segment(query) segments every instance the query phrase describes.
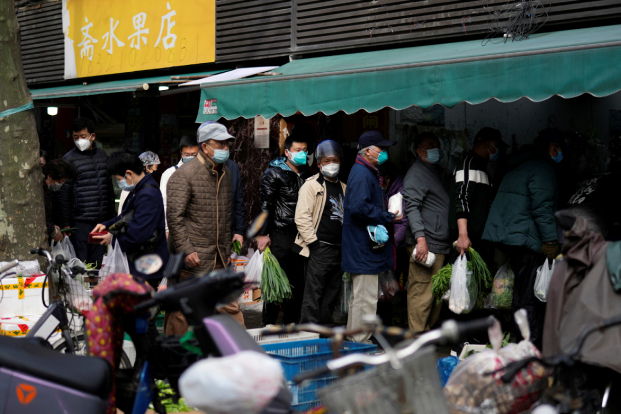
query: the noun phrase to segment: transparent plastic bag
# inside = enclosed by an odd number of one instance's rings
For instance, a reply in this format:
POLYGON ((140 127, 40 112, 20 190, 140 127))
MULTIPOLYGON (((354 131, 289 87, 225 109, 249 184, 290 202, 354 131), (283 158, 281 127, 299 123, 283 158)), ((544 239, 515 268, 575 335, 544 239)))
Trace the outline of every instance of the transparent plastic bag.
POLYGON ((115 238, 113 243, 114 247, 109 251, 105 258, 105 265, 101 269, 99 273, 100 279, 101 283, 108 275, 116 273, 130 273, 129 267, 126 255, 121 249, 120 245, 118 243, 115 238))
MULTIPOLYGON (((515 376, 512 382, 506 384, 500 379, 504 372, 502 369, 510 362, 533 356, 541 357, 540 353, 530 341, 526 339, 517 344, 510 344, 502 349, 502 332, 499 323, 496 319, 494 325, 487 331, 493 348, 470 356, 458 364, 449 378, 444 389, 451 413, 481 414, 485 413, 508 414, 516 414, 529 410, 532 404, 538 401, 547 384, 547 371, 541 364, 532 363, 515 376)), ((515 313, 515 319, 523 337, 530 338, 530 331, 525 310, 521 309, 515 313)))
POLYGON ((551 278, 553 274, 556 261, 553 261, 550 269, 548 258, 545 263, 537 269, 537 275, 534 287, 534 293, 536 298, 543 302, 547 302, 547 294, 551 278))
POLYGON ((500 267, 494 278, 493 285, 488 301, 490 308, 501 310, 511 310, 513 296, 514 274, 508 261, 504 265, 500 267))
POLYGON ((455 262, 452 269, 449 304, 449 309, 456 314, 468 314, 474 307, 477 299, 478 289, 473 276, 473 272, 467 268, 467 260, 465 255, 460 255, 455 262))
POLYGON ((248 262, 245 268, 245 279, 244 279, 246 283, 252 283, 260 286, 261 282, 261 276, 263 268, 263 252, 256 251, 252 256, 248 262))
POLYGON ((64 237, 61 241, 57 242, 52 240, 50 246, 51 253, 54 258, 59 254, 63 256, 66 260, 70 260, 76 258, 75 250, 69 238, 70 237, 64 237))
POLYGON ((379 274, 378 281, 379 284, 378 289, 378 300, 387 301, 391 301, 399 290, 399 286, 393 271, 387 271, 379 274))

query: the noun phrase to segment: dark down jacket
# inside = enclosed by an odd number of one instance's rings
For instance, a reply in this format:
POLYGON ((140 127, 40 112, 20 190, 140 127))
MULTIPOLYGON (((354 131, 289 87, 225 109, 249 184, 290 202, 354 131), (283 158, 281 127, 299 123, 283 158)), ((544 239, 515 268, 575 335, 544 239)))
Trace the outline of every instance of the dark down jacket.
POLYGON ((300 175, 296 174, 286 163, 286 157, 280 157, 270 163, 270 167, 265 172, 260 183, 260 188, 261 210, 267 211, 269 214, 267 225, 261 231, 262 234, 268 234, 272 231, 277 231, 288 234, 297 234, 297 228, 295 222, 295 212, 298 199, 299 190, 309 176, 308 170, 303 171, 300 175))
POLYGON ((61 228, 70 227, 77 221, 95 223, 100 223, 116 216, 114 201, 114 193, 112 183, 107 171, 107 165, 108 157, 102 149, 97 148, 93 142, 93 149, 84 151, 80 151, 76 148, 68 152, 62 159, 71 163, 75 170, 74 178, 66 181, 61 188, 58 197, 61 223, 57 223, 61 228))

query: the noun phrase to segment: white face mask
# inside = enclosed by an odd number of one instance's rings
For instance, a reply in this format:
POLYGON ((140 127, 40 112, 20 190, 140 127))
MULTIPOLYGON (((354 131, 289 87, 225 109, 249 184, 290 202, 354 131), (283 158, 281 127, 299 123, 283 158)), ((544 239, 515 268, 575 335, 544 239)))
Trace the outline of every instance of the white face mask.
POLYGON ((333 178, 337 176, 340 170, 340 164, 334 163, 333 163, 322 166, 321 170, 322 174, 329 178, 333 178))
POLYGON ((91 143, 90 139, 92 136, 92 134, 91 134, 88 139, 86 139, 82 138, 75 141, 75 144, 77 148, 81 151, 85 151, 86 150, 90 147, 91 143))

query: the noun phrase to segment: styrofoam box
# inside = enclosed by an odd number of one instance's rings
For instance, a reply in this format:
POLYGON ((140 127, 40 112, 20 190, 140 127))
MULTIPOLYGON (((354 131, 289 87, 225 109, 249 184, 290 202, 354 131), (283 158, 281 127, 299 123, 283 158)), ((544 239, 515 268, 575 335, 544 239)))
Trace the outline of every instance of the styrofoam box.
POLYGON ((28 332, 36 323, 40 317, 38 314, 34 316, 22 316, 6 318, 0 318, 0 335, 5 335, 9 336, 20 337, 25 336, 28 332))
POLYGON ((257 329, 251 329, 247 330, 248 334, 253 337, 253 338, 257 343, 262 344, 280 343, 285 342, 302 340, 317 339, 319 338, 319 334, 306 332, 294 333, 288 333, 276 335, 263 336, 259 333, 264 330, 262 327, 257 329))
MULTIPOLYGON (((4 318, 25 315, 40 315, 44 313, 46 309, 42 302, 41 288, 24 288, 24 298, 19 299, 19 289, 9 289, 8 286, 15 286, 19 284, 17 278, 6 277, 2 281, 3 290, 0 290, 0 317, 4 318)), ((35 277, 32 283, 39 283, 44 284, 45 276, 35 277)), ((44 294, 45 300, 49 305, 49 298, 48 289, 46 286, 44 294)))

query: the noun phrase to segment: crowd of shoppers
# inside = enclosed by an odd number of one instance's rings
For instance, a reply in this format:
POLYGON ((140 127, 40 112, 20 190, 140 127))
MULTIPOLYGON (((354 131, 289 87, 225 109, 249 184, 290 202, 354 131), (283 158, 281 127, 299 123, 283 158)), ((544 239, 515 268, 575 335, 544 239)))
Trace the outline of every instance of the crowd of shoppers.
MULTIPOLYGON (((515 274, 513 309, 527 309, 534 344, 540 343, 546 305, 534 297, 533 288, 537 270, 546 258, 555 259, 562 241, 553 217, 559 203, 575 203, 571 185, 564 175, 568 167, 560 162, 571 149, 561 130, 544 129, 531 145, 525 145, 506 159, 493 181, 488 174, 489 164, 498 160, 508 148, 499 131, 486 127, 476 132, 471 149, 456 166, 449 189, 443 183, 441 142, 431 131, 418 134, 414 147, 416 159, 404 176, 388 158, 388 148, 397 142, 388 140, 375 130, 360 135, 356 159, 345 184, 339 176, 344 156, 341 146, 331 139, 318 142, 314 126, 298 122, 284 142, 284 154, 271 162, 260 181, 260 209, 270 214, 255 243, 261 252, 269 247, 291 283, 293 296, 281 304, 263 302, 263 324, 275 324, 282 310, 282 322, 332 324, 344 271, 351 275, 352 286, 347 323, 348 331, 361 327, 364 315, 379 313, 391 318, 390 308, 378 309, 378 283, 385 272, 394 272, 406 293, 409 329, 417 333, 428 331, 438 320, 441 308, 431 293, 432 278, 444 264, 473 247, 493 270, 495 253, 504 253, 515 274), (402 194, 402 205, 389 211, 388 198, 402 194), (310 169, 313 158, 319 172, 311 176, 310 169)), ((220 123, 206 122, 199 126, 196 137, 184 136, 179 143, 180 162, 163 172, 159 185, 152 175, 161 163, 154 152, 117 151, 109 156, 97 146, 93 122, 77 117, 70 130, 76 147, 59 160, 50 160, 42 153, 47 234, 51 242, 70 236, 78 258, 86 262, 100 264, 106 246, 112 242, 112 234, 97 236, 99 244, 88 243, 89 232, 101 232, 125 220, 128 226, 116 238, 133 271, 133 259, 144 253, 158 253, 165 263, 171 253, 184 253, 185 267, 180 279, 226 267, 230 262, 233 241, 245 242, 246 216, 239 166, 228 156, 235 139, 220 123), (122 192, 118 212, 114 208, 113 178, 122 192)), ((166 334, 184 334, 189 328, 180 311, 166 316, 166 334)), ((243 315, 236 301, 220 308, 243 325, 243 315)), ((358 332, 347 339, 358 342, 368 342, 371 334, 358 332)), ((154 286, 161 277, 159 273, 149 277, 154 286)), ((512 335, 519 338, 519 330, 512 326, 512 335)))

